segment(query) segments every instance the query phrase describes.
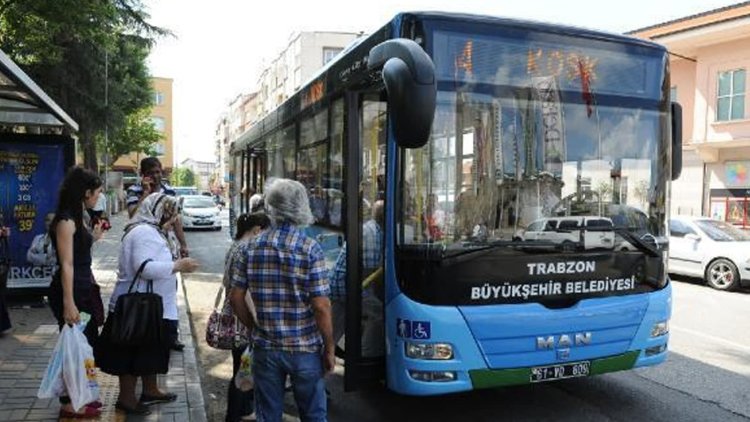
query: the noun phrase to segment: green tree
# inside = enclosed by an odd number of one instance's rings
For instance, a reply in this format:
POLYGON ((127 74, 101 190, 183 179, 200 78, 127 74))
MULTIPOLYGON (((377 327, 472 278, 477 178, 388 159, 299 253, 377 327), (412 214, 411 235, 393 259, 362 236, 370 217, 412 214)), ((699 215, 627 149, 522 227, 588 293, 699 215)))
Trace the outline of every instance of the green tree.
POLYGON ((173 170, 171 176, 171 184, 174 186, 196 186, 196 180, 195 175, 190 168, 184 168, 178 167, 173 170))
POLYGON ((115 162, 119 158, 132 152, 138 152, 150 156, 156 156, 155 144, 164 138, 162 133, 155 128, 150 117, 150 108, 142 108, 125 117, 125 121, 123 125, 110 135, 109 139, 106 143, 103 136, 97 137, 97 143, 100 150, 109 154, 109 163, 115 162))
MULTIPOLYGON (((149 24, 141 0, 0 0, 0 48, 25 70, 79 125, 78 136, 86 167, 97 170, 97 142, 107 126, 111 133, 117 133, 127 125, 129 116, 149 106, 152 98, 152 88, 146 64, 146 59, 155 38, 169 32, 149 24), (107 92, 107 106, 105 106, 105 88, 107 92)), ((110 137, 113 145, 120 141, 115 137, 110 137)))

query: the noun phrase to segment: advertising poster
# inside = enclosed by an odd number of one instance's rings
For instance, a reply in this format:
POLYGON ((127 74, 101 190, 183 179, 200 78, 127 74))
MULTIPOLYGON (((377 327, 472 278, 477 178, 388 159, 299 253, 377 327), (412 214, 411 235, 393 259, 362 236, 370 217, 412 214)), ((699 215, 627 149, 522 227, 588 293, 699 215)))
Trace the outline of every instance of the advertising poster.
POLYGON ((46 232, 45 221, 46 217, 55 210, 59 185, 63 178, 65 169, 64 145, 59 145, 0 141, 0 222, 10 228, 10 259, 11 263, 8 279, 8 288, 48 288, 55 267, 54 250, 50 248, 50 242, 45 236, 46 232), (33 243, 36 248, 29 253, 33 243))

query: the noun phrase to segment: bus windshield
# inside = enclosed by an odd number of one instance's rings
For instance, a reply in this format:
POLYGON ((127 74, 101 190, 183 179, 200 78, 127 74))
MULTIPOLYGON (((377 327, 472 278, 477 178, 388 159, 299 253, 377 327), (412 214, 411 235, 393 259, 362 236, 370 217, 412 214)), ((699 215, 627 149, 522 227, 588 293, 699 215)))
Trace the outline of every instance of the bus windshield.
POLYGON ((403 250, 439 250, 448 255, 491 245, 513 254, 548 252, 560 253, 587 250, 636 250, 616 232, 618 228, 655 239, 665 235, 665 203, 668 174, 667 103, 664 99, 665 52, 644 46, 575 38, 557 34, 500 32, 496 35, 479 35, 437 30, 432 33, 431 43, 438 81, 437 107, 430 141, 421 149, 401 150, 400 165, 403 188, 399 194, 397 241, 403 250))

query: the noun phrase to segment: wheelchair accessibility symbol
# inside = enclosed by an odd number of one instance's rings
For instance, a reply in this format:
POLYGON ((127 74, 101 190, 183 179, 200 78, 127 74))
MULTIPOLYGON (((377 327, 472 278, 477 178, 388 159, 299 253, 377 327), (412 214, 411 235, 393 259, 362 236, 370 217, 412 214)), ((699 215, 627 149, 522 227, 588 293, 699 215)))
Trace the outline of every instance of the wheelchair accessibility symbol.
POLYGON ((426 340, 431 338, 431 323, 427 321, 413 321, 397 318, 397 332, 399 337, 406 338, 410 338, 420 340, 426 340))

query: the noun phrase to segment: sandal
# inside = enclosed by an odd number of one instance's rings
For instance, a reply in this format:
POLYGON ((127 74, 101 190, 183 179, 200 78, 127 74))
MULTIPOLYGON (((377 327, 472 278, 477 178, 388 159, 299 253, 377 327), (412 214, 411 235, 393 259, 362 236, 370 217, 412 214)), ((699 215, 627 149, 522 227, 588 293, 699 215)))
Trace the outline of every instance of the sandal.
POLYGON ((115 409, 122 411, 127 415, 149 415, 151 412, 145 404, 139 403, 132 407, 124 404, 118 401, 115 405, 115 409))
POLYGON ((142 394, 140 398, 140 403, 144 404, 144 405, 148 406, 161 403, 167 403, 176 401, 177 395, 173 393, 165 393, 162 395, 153 395, 142 394))
POLYGON ((97 400, 95 401, 94 401, 85 405, 87 407, 97 409, 103 407, 103 403, 101 401, 97 400))
POLYGON ((83 412, 78 412, 61 409, 59 413, 59 418, 64 419, 87 419, 96 418, 101 416, 101 410, 89 407, 83 406, 83 412))

